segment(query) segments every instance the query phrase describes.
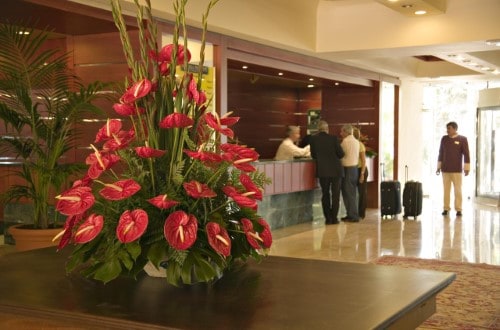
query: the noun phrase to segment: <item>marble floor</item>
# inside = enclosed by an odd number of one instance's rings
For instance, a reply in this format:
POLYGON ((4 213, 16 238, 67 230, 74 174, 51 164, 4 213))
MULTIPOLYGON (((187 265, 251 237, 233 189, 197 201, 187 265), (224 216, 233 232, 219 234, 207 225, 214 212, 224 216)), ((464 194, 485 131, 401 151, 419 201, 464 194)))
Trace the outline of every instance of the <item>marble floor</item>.
MULTIPOLYGON (((401 215, 396 219, 381 219, 378 209, 369 209, 366 218, 358 223, 343 223, 325 226, 321 220, 273 230, 274 240, 270 255, 365 263, 384 255, 392 255, 475 263, 485 263, 500 266, 500 208, 477 203, 467 200, 464 204, 463 217, 456 217, 454 212, 445 218, 441 214, 441 203, 424 197, 423 213, 415 220, 411 219, 403 220, 401 215)), ((13 246, 3 245, 3 238, 0 234, 0 255, 14 251, 13 246)))
POLYGON ((464 202, 463 217, 456 217, 454 211, 447 217, 442 216, 441 203, 428 198, 424 198, 422 215, 415 220, 412 218, 403 220, 401 215, 396 219, 381 219, 378 209, 369 209, 366 218, 358 223, 343 223, 325 226, 322 220, 275 230, 273 232, 274 240, 270 255, 315 259, 365 263, 384 255, 392 255, 474 263, 485 263, 500 266, 500 209, 496 207, 475 203, 470 200, 464 202))

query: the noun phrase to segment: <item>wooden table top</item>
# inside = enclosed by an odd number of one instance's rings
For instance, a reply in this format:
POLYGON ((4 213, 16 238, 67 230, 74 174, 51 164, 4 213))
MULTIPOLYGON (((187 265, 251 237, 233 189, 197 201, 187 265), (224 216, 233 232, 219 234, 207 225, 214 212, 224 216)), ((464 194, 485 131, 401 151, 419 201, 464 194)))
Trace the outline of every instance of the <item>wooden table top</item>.
POLYGON ((120 278, 105 285, 76 275, 65 275, 64 264, 68 255, 67 251, 55 252, 53 248, 11 254, 0 258, 0 312, 8 312, 22 315, 56 319, 85 328, 130 329, 309 329, 369 329, 384 328, 403 315, 443 289, 453 281, 455 274, 424 270, 413 270, 389 266, 300 259, 280 257, 269 257, 259 264, 251 262, 238 273, 224 275, 222 279, 212 285, 201 284, 183 288, 169 286, 164 279, 142 276, 138 279, 120 278))

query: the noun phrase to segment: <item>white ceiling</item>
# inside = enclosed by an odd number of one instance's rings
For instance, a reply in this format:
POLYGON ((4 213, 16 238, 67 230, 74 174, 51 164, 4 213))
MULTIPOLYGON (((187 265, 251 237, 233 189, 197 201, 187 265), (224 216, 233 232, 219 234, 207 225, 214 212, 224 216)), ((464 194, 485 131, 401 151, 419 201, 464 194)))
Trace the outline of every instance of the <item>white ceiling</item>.
MULTIPOLYGON (((427 79, 431 78, 500 80, 500 74, 493 74, 500 71, 500 47, 486 44, 487 40, 500 39, 500 0, 400 0, 391 4, 384 4, 390 0, 220 0, 209 15, 209 30, 268 45, 402 78, 427 79), (439 9, 430 15, 415 16, 398 8, 399 4, 421 6, 435 6, 439 9), (415 56, 435 56, 444 60, 430 62, 415 58, 415 56), (472 62, 482 66, 471 66, 472 62), (490 70, 480 70, 486 66, 490 70)), ((186 11, 189 24, 199 26, 201 15, 209 0, 190 0, 186 11)), ((156 16, 166 19, 173 19, 172 1, 151 0, 156 16)), ((109 0, 71 0, 104 8, 109 8, 109 0)), ((124 0, 126 10, 131 9, 133 0, 124 0)))

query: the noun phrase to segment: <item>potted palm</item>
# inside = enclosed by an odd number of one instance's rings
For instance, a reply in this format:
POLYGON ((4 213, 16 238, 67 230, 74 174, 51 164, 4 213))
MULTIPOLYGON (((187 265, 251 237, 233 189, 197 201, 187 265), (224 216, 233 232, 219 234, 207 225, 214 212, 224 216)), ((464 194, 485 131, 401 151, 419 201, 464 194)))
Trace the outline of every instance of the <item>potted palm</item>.
POLYGON ((91 103, 97 96, 97 92, 103 87, 98 82, 84 87, 67 66, 67 54, 63 54, 57 49, 48 49, 44 45, 50 35, 48 30, 40 31, 25 27, 25 24, 2 23, 0 27, 0 109, 0 115, 7 133, 0 138, 0 152, 4 155, 11 155, 17 159, 19 163, 14 175, 20 179, 20 184, 11 185, 0 195, 3 203, 17 202, 28 203, 32 212, 32 224, 10 227, 9 232, 15 237, 17 249, 26 249, 15 235, 18 231, 25 228, 46 229, 56 226, 55 212, 51 212, 53 201, 53 192, 60 190, 69 177, 80 169, 82 165, 63 161, 65 154, 75 146, 76 138, 75 124, 85 112, 98 110, 91 103))

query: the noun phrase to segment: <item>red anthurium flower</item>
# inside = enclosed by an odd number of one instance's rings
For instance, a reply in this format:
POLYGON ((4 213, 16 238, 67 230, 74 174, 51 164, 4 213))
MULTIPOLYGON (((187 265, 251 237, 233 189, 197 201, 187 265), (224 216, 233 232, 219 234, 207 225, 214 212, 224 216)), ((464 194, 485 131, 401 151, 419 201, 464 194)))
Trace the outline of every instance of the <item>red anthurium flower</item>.
POLYGON ((112 137, 112 135, 117 133, 121 130, 122 124, 120 120, 116 119, 108 119, 106 123, 103 127, 99 129, 98 133, 96 134, 95 143, 97 143, 101 141, 106 140, 112 137))
POLYGON ((252 159, 250 160, 255 161, 259 158, 259 154, 253 149, 241 145, 226 143, 221 145, 221 150, 228 153, 232 154, 234 157, 233 159, 252 159))
POLYGON ((124 116, 129 116, 134 115, 141 114, 145 113, 146 110, 144 108, 136 106, 135 103, 117 103, 113 105, 113 108, 117 114, 124 116))
POLYGON ((246 236, 248 243, 255 249, 261 249, 260 245, 263 241, 263 240, 259 235, 259 234, 255 232, 253 228, 253 224, 249 219, 243 218, 240 221, 243 227, 243 230, 246 236))
POLYGON ((209 198, 216 197, 217 195, 214 191, 209 188, 208 185, 200 183, 200 182, 194 180, 189 182, 183 183, 183 186, 188 195, 194 198, 209 198))
POLYGON ((86 243, 94 239, 101 231, 103 227, 104 220, 102 215, 91 214, 85 221, 77 230, 74 236, 74 241, 81 244, 86 243))
POLYGON ((249 158, 245 159, 240 159, 233 162, 233 166, 242 171, 247 172, 251 172, 256 171, 256 168, 249 163, 254 160, 251 159, 249 158))
POLYGON ((115 164, 120 161, 120 157, 118 155, 114 154, 107 153, 103 153, 99 151, 92 146, 96 151, 88 156, 85 161, 90 166, 87 173, 88 177, 92 179, 96 179, 106 170, 110 168, 115 164))
POLYGON ((256 193, 251 197, 258 200, 262 200, 262 191, 258 188, 247 174, 241 173, 239 177, 239 179, 241 183, 245 188, 248 192, 252 192, 256 193))
POLYGON ((196 101, 197 105, 201 105, 207 102, 207 97, 205 92, 201 91, 199 91, 199 97, 197 103, 196 101))
POLYGON ((113 134, 113 137, 106 142, 103 146, 103 150, 114 151, 119 150, 125 148, 132 142, 135 137, 135 132, 132 128, 128 131, 121 131, 116 134, 113 134))
POLYGON ((159 157, 163 156, 166 152, 165 150, 160 150, 144 146, 142 147, 136 147, 135 150, 138 156, 142 158, 152 158, 159 157))
POLYGON ((126 210, 120 217, 116 230, 116 234, 120 242, 125 243, 129 243, 136 240, 141 236, 142 236, 146 229, 148 224, 148 215, 143 209, 137 209, 132 211, 126 210))
POLYGON ((194 124, 194 120, 186 115, 179 113, 175 112, 169 115, 162 119, 163 120, 159 123, 159 127, 164 129, 171 128, 180 128, 189 127, 193 125, 194 124))
POLYGON ((178 204, 179 204, 179 202, 168 198, 167 194, 163 194, 165 195, 160 195, 150 199, 148 199, 148 202, 157 207, 161 209, 167 209, 178 204))
POLYGON ((263 230, 260 234, 260 238, 261 237, 263 241, 262 244, 264 248, 270 248, 272 244, 272 235, 271 230, 269 224, 262 218, 258 220, 258 223, 263 226, 264 229, 263 230))
POLYGON ((248 197, 246 197, 254 194, 253 192, 249 192, 242 194, 239 193, 235 187, 231 186, 226 186, 222 188, 222 189, 225 194, 230 197, 241 207, 246 207, 255 210, 257 209, 257 202, 253 199, 248 197))
MULTIPOLYGON (((160 51, 158 55, 158 61, 161 62, 170 62, 172 58, 172 54, 174 49, 174 45, 173 44, 169 44, 169 45, 164 46, 160 51)), ((183 45, 179 44, 177 50, 177 65, 182 65, 185 61, 189 62, 191 58, 191 55, 188 49, 186 52, 183 45)))
POLYGON ((190 157, 194 159, 197 159, 203 162, 217 162, 217 163, 222 161, 222 159, 220 155, 216 153, 202 151, 198 151, 184 150, 185 153, 190 157))
POLYGON ((88 187, 92 184, 93 180, 86 174, 85 175, 82 179, 74 181, 72 185, 73 188, 80 187, 88 187))
POLYGON ((160 75, 165 76, 170 74, 170 64, 167 62, 162 62, 159 66, 160 75))
POLYGON ((197 236, 198 223, 196 218, 192 215, 189 215, 183 211, 179 210, 172 213, 167 217, 164 227, 164 235, 168 243, 173 247, 178 250, 185 250, 192 246, 196 240, 197 236))
POLYGON ((235 137, 234 136, 234 132, 231 129, 227 128, 222 128, 222 125, 230 126, 236 123, 239 119, 239 117, 227 117, 231 112, 221 117, 219 117, 217 113, 209 113, 205 114, 205 120, 208 126, 209 126, 218 132, 231 138, 235 137))
POLYGON ((188 85, 188 89, 187 93, 190 100, 194 100, 196 104, 199 100, 199 92, 197 89, 197 85, 196 81, 193 77, 193 75, 190 75, 190 80, 188 85))
POLYGON ((121 100, 120 98, 121 103, 132 103, 141 98, 145 96, 151 91, 152 85, 151 81, 147 79, 142 79, 133 85, 122 95, 121 100))
POLYGON ((99 191, 101 195, 108 200, 121 200, 129 197, 133 195, 141 189, 140 185, 132 179, 128 179, 126 180, 122 180, 118 181, 113 184, 105 184, 104 188, 99 191))
POLYGON ((64 248, 70 241, 73 233, 72 232, 73 228, 77 222, 78 222, 82 219, 82 215, 81 214, 79 215, 69 216, 66 221, 64 225, 63 230, 56 235, 52 240, 53 242, 60 238, 57 249, 58 251, 64 248))
POLYGON ((208 241, 210 245, 215 251, 224 256, 229 256, 231 251, 231 241, 227 231, 218 224, 219 223, 209 222, 206 226, 206 230, 208 238, 208 241))
POLYGON ((71 188, 60 195, 56 196, 56 199, 58 199, 56 206, 56 210, 63 214, 68 216, 81 214, 93 206, 95 202, 95 198, 90 187, 82 186, 71 188))

